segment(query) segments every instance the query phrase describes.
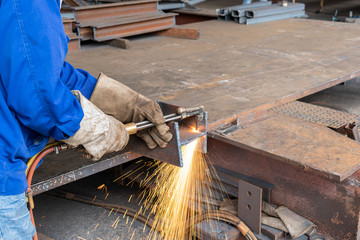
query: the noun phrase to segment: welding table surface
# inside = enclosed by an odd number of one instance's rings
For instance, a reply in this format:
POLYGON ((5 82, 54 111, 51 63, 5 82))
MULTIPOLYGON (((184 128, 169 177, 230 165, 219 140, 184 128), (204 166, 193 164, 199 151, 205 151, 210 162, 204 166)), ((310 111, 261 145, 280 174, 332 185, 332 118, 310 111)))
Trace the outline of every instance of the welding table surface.
MULTIPOLYGON (((336 181, 342 181, 353 174, 360 169, 360 145, 359 143, 317 123, 313 123, 300 119, 270 112, 268 118, 253 125, 232 132, 225 136, 213 135, 213 137, 222 141, 260 154, 265 156, 283 161, 306 171, 311 172, 336 181)), ((225 163, 230 168, 234 161, 229 161, 225 163)))
POLYGON ((210 129, 234 120, 239 116, 294 100, 347 80, 360 73, 360 37, 360 29, 357 25, 302 19, 292 19, 248 26, 217 20, 185 25, 186 28, 200 29, 200 39, 196 41, 162 37, 152 37, 133 42, 130 50, 117 49, 109 46, 99 47, 68 55, 67 60, 77 67, 83 68, 96 76, 101 72, 120 81, 147 96, 163 102, 186 107, 204 105, 209 115, 209 125, 210 129))
MULTIPOLYGON (((203 105, 209 114, 209 130, 233 121, 240 116, 285 103, 327 88, 358 75, 360 68, 360 29, 357 25, 311 20, 291 19, 249 26, 241 25, 230 22, 210 21, 186 25, 185 28, 195 28, 200 30, 200 39, 196 41, 163 37, 147 37, 133 41, 130 50, 123 50, 105 45, 87 49, 81 52, 68 55, 67 60, 75 66, 85 69, 96 76, 101 72, 120 81, 143 94, 154 99, 181 106, 188 107, 203 105)), ((292 159, 297 162, 302 159, 292 159)))

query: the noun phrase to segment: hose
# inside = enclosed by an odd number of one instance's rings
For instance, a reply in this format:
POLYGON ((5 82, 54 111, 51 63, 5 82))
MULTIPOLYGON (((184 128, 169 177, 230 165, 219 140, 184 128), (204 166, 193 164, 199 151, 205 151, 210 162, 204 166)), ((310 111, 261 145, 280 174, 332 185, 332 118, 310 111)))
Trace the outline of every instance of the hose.
POLYGON ((31 166, 39 154, 44 150, 50 147, 55 146, 59 144, 58 142, 54 142, 50 144, 47 144, 44 149, 29 159, 27 163, 27 168, 25 172, 25 173, 27 176, 30 169, 31 166))
MULTIPOLYGON (((29 208, 31 219, 32 222, 36 230, 35 218, 34 220, 33 212, 34 204, 31 187, 32 179, 37 166, 41 160, 43 158, 48 154, 55 151, 57 152, 63 149, 66 149, 67 147, 66 145, 58 143, 59 142, 55 142, 48 145, 41 151, 37 154, 31 158, 29 160, 27 164, 27 168, 25 172, 27 177, 28 188, 26 192, 28 202, 30 207, 29 208)), ((38 237, 36 232, 32 240, 38 240, 38 237)))
POLYGON ((231 224, 237 227, 237 228, 241 233, 247 240, 257 240, 256 236, 251 231, 244 222, 243 222, 237 217, 228 212, 224 211, 216 210, 212 210, 214 211, 209 211, 201 214, 195 217, 195 223, 198 223, 206 219, 210 219, 219 220, 230 223, 231 224))

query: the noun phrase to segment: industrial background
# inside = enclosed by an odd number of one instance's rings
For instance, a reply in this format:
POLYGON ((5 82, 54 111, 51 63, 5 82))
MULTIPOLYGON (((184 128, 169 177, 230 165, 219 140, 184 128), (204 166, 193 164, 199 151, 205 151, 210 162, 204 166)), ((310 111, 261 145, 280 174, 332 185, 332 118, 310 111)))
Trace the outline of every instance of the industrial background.
MULTIPOLYGON (((238 0, 130 0, 64 0, 61 10, 65 31, 69 39, 67 61, 75 66, 86 70, 95 76, 102 72, 146 96, 161 102, 164 114, 170 114, 180 106, 188 109, 186 120, 169 123, 175 137, 166 149, 149 150, 133 136, 128 147, 123 151, 106 155, 97 163, 82 157, 81 153, 69 150, 48 154, 34 174, 32 185, 35 206, 34 213, 39 239, 78 239, 83 240, 150 239, 152 229, 147 219, 142 219, 137 215, 140 208, 139 200, 144 189, 144 181, 155 159, 179 166, 183 165, 181 147, 198 138, 202 138, 201 147, 212 170, 206 184, 212 195, 192 204, 193 199, 187 199, 190 207, 203 204, 207 210, 224 212, 242 221, 258 239, 360 239, 360 151, 358 122, 360 113, 360 2, 356 0, 248 1, 238 0), (188 127, 196 125, 200 132, 189 134, 188 127), (272 218, 276 218, 281 227, 272 224, 272 218), (292 210, 283 216, 283 209, 292 210)), ((226 214, 222 217, 210 215, 191 223, 196 230, 190 239, 254 239, 226 214)), ((145 187, 151 189, 156 183, 148 182, 145 187)))

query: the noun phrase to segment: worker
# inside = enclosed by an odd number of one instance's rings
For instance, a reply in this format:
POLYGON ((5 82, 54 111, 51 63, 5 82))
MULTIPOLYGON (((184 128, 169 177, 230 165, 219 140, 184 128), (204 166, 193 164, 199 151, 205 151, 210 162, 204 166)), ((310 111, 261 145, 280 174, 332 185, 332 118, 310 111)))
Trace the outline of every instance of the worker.
POLYGON ((60 13, 61 0, 0 0, 0 240, 31 240, 35 233, 35 229, 31 222, 25 199, 25 192, 28 188, 25 175, 26 161, 44 148, 50 137, 64 142, 74 147, 82 145, 88 153, 93 156, 93 160, 98 160, 106 153, 122 150, 128 142, 129 136, 123 123, 133 121, 141 121, 146 119, 156 124, 154 128, 138 135, 147 143, 150 148, 154 148, 158 145, 164 148, 172 136, 166 124, 158 104, 103 74, 97 79, 84 70, 76 69, 65 61, 68 39, 65 34, 60 13))

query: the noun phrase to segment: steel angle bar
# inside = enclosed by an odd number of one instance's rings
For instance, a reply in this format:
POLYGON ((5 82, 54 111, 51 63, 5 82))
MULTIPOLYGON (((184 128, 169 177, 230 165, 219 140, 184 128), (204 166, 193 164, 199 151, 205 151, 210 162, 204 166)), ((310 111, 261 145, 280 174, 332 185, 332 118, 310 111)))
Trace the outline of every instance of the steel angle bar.
POLYGON ((101 42, 102 41, 110 40, 116 38, 137 35, 152 32, 158 31, 170 28, 175 25, 175 14, 160 14, 162 15, 151 18, 135 20, 132 21, 114 22, 106 24, 94 25, 93 28, 94 36, 94 40, 101 42))
POLYGON ((248 10, 245 11, 245 16, 248 18, 255 18, 268 16, 286 13, 291 12, 300 11, 304 11, 305 9, 305 5, 301 3, 290 4, 289 2, 289 5, 286 7, 280 6, 282 5, 275 4, 268 7, 261 8, 248 10))
POLYGON ((108 18, 127 16, 136 14, 155 13, 158 11, 158 0, 143 0, 141 1, 136 1, 116 3, 86 6, 82 7, 77 7, 73 8, 74 17, 77 22, 84 23, 100 21, 104 19, 110 19, 108 18))
POLYGON ((273 3, 270 1, 267 1, 263 2, 258 2, 249 4, 232 6, 225 8, 216 9, 216 14, 218 15, 218 19, 221 20, 231 20, 233 16, 234 17, 238 17, 239 16, 238 13, 241 12, 242 12, 243 16, 245 16, 245 12, 239 11, 237 10, 245 10, 260 7, 269 6, 273 3), (233 12, 233 11, 235 11, 234 15, 233 12))
MULTIPOLYGON (((170 131, 173 135, 173 137, 165 148, 162 149, 158 147, 154 149, 150 150, 146 144, 142 140, 135 136, 131 136, 129 142, 127 146, 123 151, 128 152, 132 152, 144 156, 155 159, 178 166, 183 167, 182 147, 186 145, 195 140, 199 139, 198 151, 206 153, 207 151, 207 113, 204 111, 204 115, 201 121, 197 121, 196 116, 192 116, 182 120, 179 122, 172 122, 168 123, 170 131), (198 127, 198 131, 194 131, 196 124, 198 127)), ((159 103, 162 110, 165 115, 172 113, 177 112, 178 106, 163 103, 159 103)))
POLYGON ((296 12, 292 12, 280 14, 268 16, 256 18, 247 18, 246 20, 246 24, 248 25, 260 23, 272 21, 286 19, 291 18, 302 17, 306 16, 305 11, 294 11, 296 12))

